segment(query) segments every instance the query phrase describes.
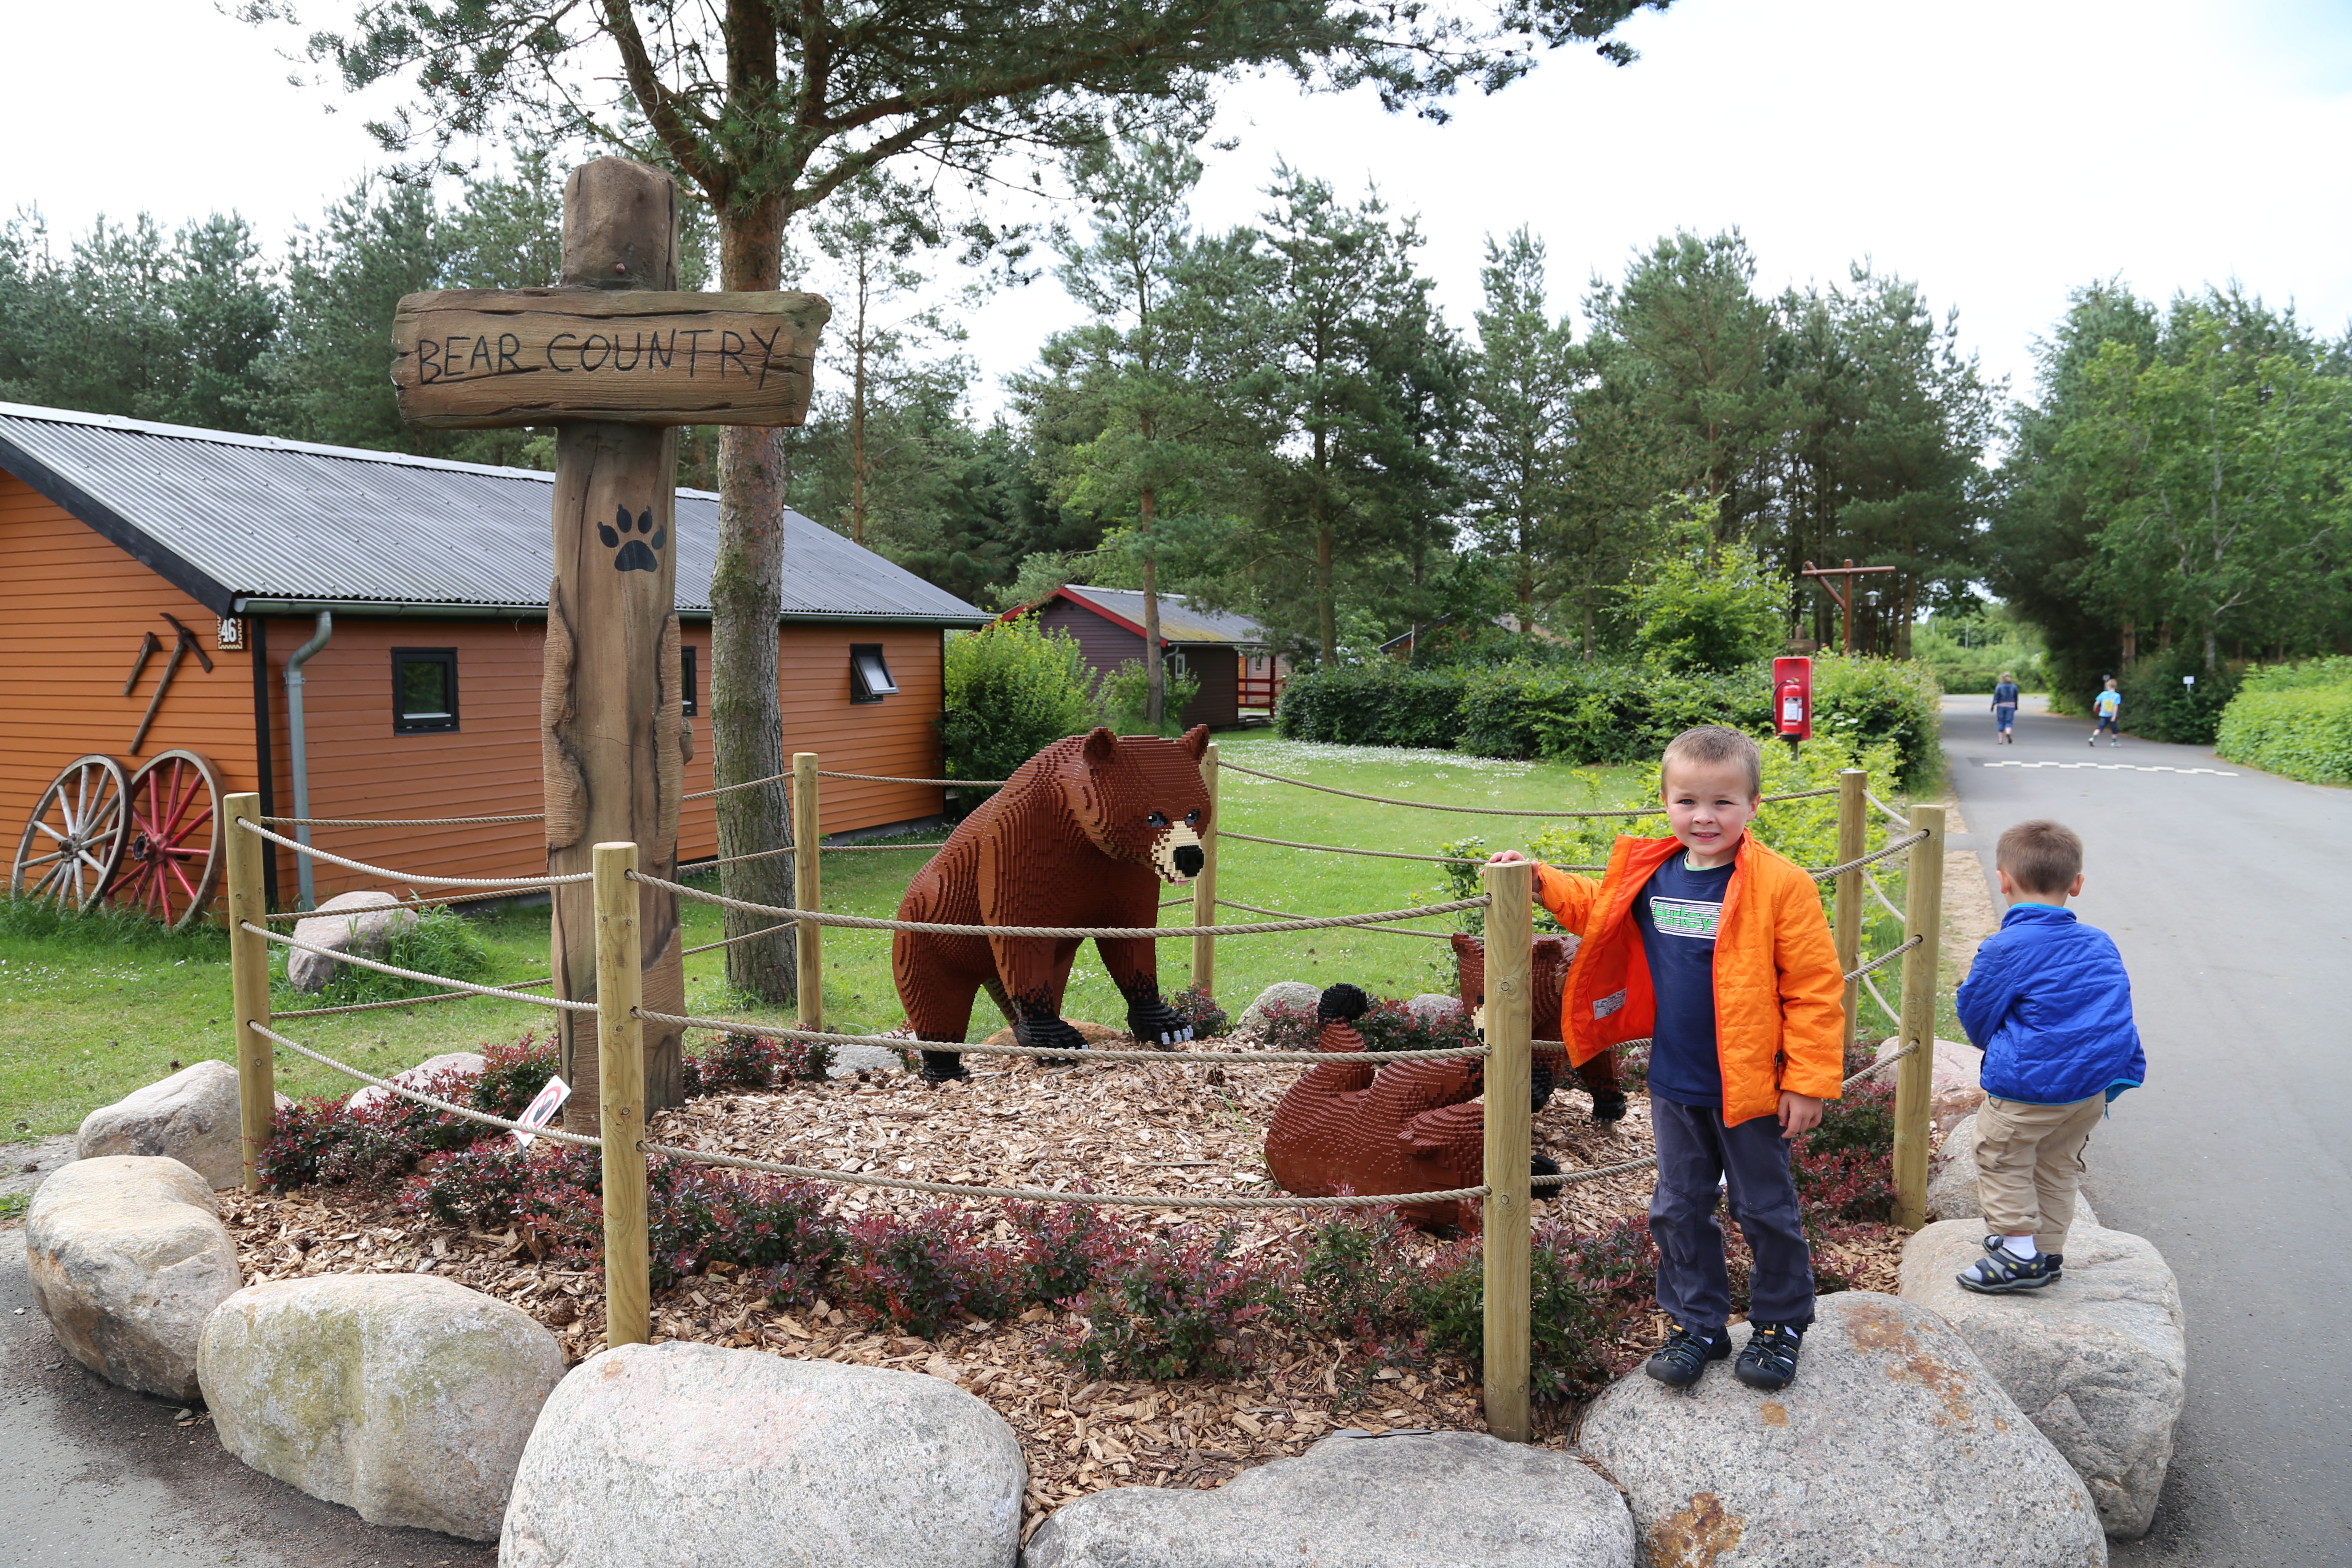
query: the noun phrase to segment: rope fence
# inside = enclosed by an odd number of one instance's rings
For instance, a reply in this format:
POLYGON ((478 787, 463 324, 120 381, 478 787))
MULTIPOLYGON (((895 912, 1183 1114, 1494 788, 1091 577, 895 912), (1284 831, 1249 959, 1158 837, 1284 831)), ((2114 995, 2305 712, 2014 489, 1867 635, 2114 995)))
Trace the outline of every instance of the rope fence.
MULTIPOLYGON (((1637 818, 1665 814, 1664 805, 1629 809, 1594 810, 1551 810, 1466 806, 1373 795, 1223 762, 1224 770, 1308 789, 1378 804, 1450 813, 1528 818, 1571 819, 1637 818)), ((1837 791, 1832 787, 1761 796, 1762 805, 1836 795, 1837 791)))
MULTIPOLYGON (((1213 995, 1210 954, 1216 939, 1358 929, 1447 942, 1456 933, 1408 927, 1404 922, 1483 910, 1490 950, 1509 953, 1534 942, 1531 866, 1486 865, 1480 896, 1343 915, 1305 916, 1217 897, 1215 843, 1225 838, 1314 854, 1349 855, 1459 868, 1482 864, 1474 858, 1356 848, 1218 830, 1192 892, 1160 903, 1267 917, 1255 922, 1170 926, 1014 926, 886 919, 824 911, 815 868, 824 852, 939 849, 940 843, 823 845, 816 831, 816 779, 993 789, 1005 781, 915 779, 820 770, 814 753, 798 754, 793 773, 698 793, 694 799, 792 779, 797 857, 792 906, 735 899, 637 870, 635 845, 598 844, 593 872, 525 878, 458 878, 391 869, 317 848, 264 827, 253 795, 229 796, 227 814, 247 831, 228 837, 233 978, 247 1187, 258 1184, 255 1162, 271 1132, 273 1047, 346 1077, 478 1124, 604 1151, 608 1343, 631 1343, 647 1337, 646 1155, 793 1180, 948 1198, 1228 1212, 1405 1207, 1481 1201, 1487 1228, 1487 1427, 1506 1438, 1527 1436, 1528 1292, 1523 1270, 1496 1272, 1528 1237, 1527 1200, 1538 1194, 1655 1168, 1655 1156, 1538 1177, 1528 1173, 1524 1138, 1516 1155, 1507 1129, 1527 1111, 1524 1066, 1564 1045, 1530 1038, 1526 985, 1505 983, 1486 1013, 1484 1044, 1386 1052, 1079 1047, 928 1040, 904 1034, 862 1035, 823 1027, 818 942, 825 928, 970 937, 1100 942, 1192 938, 1194 985, 1213 995), (1307 1196, 1272 1192, 1094 1192, 824 1168, 651 1142, 644 1134, 641 1056, 646 1025, 825 1045, 882 1047, 902 1057, 931 1051, 1074 1065, 1203 1068, 1349 1065, 1457 1059, 1486 1061, 1487 1163, 1480 1184, 1427 1192, 1307 1196), (541 994, 549 978, 486 986, 318 945, 272 931, 263 907, 260 869, 265 843, 398 884, 478 890, 435 897, 434 904, 593 883, 599 1003, 541 994), (595 1017, 604 1136, 524 1126, 362 1071, 278 1032, 273 1022, 352 1015, 475 996, 595 1017), (774 923, 677 952, 698 953, 797 931, 802 997, 796 1026, 646 1008, 630 941, 643 887, 774 923), (435 994, 270 1014, 268 952, 272 945, 440 989, 435 994)), ((1929 805, 1897 814, 1849 769, 1836 786, 1764 796, 1772 803, 1837 795, 1840 859, 1808 875, 1837 884, 1833 926, 1844 979, 1896 1021, 1895 1049, 1843 1081, 1848 1089, 1900 1065, 1894 1159, 1898 1218, 1910 1226, 1923 1222, 1930 1077, 1920 1062, 1934 1027, 1941 886, 1940 844, 1945 812, 1929 805), (1865 894, 1904 922, 1904 941, 1860 962, 1857 900, 1865 894), (1865 868, 1897 857, 1909 858, 1904 910, 1865 868), (1880 849, 1866 850, 1871 811, 1901 825, 1880 849), (1901 963, 1901 1006, 1889 1003, 1874 977, 1901 963)), ((1465 815, 1560 820, 1642 818, 1664 810, 1527 811, 1384 797, 1227 763, 1244 775, 1371 803, 1465 815)), ((462 826, 541 820, 516 816, 432 819, 268 818, 278 826, 462 826)), ((1220 766, 1213 748, 1202 761, 1213 810, 1220 766)), ((793 853, 787 847, 714 861, 720 865, 793 853)), ((1256 1183, 1265 1178, 1229 1173, 1196 1180, 1256 1183)))

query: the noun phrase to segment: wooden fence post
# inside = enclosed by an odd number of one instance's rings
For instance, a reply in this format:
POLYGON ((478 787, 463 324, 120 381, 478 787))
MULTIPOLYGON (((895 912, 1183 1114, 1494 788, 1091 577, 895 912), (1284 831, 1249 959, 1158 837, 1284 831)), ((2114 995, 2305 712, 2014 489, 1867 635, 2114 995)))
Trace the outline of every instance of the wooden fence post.
POLYGON ((1924 939, 1905 955, 1902 970, 1898 1047, 1916 1044, 1916 1051, 1898 1064, 1894 1160, 1897 1223, 1913 1231, 1926 1224, 1925 1200, 1927 1182, 1933 1068, 1947 813, 1941 805, 1914 805, 1909 817, 1912 832, 1926 831, 1927 837, 1910 850, 1906 872, 1905 940, 1924 939))
MULTIPOLYGON (((817 752, 798 752, 794 753, 792 805, 796 908, 812 910, 821 910, 821 826, 817 752)), ((797 971, 797 1023, 802 1030, 824 1029, 822 927, 813 923, 799 923, 793 934, 797 971)))
MULTIPOLYGON (((1833 863, 1842 864, 1857 858, 1865 852, 1867 831, 1866 773, 1859 769, 1844 769, 1838 774, 1838 828, 1833 863)), ((1864 869, 1858 868, 1835 878, 1833 903, 1833 937, 1842 973, 1852 973, 1858 965, 1860 953, 1864 869)), ((1844 1045, 1850 1052, 1856 1037, 1860 982, 1847 980, 1843 994, 1844 1045)))
POLYGON ((268 943, 243 929, 247 921, 262 926, 268 914, 263 860, 264 840, 239 824, 257 821, 260 813, 258 794, 244 793, 226 796, 228 901, 236 1057, 238 1076, 243 1184, 248 1193, 260 1189, 257 1160, 270 1136, 275 1105, 273 1047, 251 1026, 257 1023, 268 1027, 271 1019, 268 943))
MULTIPOLYGON (((1209 802, 1208 831, 1202 843, 1204 862, 1193 886, 1192 924, 1210 927, 1217 922, 1216 893, 1220 815, 1220 775, 1217 743, 1208 742, 1200 765, 1209 802)), ((1215 979, 1214 936, 1204 932, 1192 938, 1192 986, 1204 996, 1213 996, 1215 979)))
POLYGON ((649 1341, 649 1276, 646 1195, 646 1158, 640 1146, 645 1131, 646 1085, 643 1065, 643 1023, 636 1015, 642 990, 638 889, 628 879, 637 866, 638 846, 629 842, 601 842, 593 847, 593 886, 596 921, 597 999, 596 1031, 600 1088, 607 1348, 649 1341))
POLYGON ((1490 1192, 1483 1209, 1485 1412, 1489 1433, 1512 1443, 1528 1441, 1530 1332, 1530 1068, 1533 866, 1523 861, 1486 867, 1482 877, 1491 901, 1486 912, 1486 967, 1484 1180, 1490 1192))

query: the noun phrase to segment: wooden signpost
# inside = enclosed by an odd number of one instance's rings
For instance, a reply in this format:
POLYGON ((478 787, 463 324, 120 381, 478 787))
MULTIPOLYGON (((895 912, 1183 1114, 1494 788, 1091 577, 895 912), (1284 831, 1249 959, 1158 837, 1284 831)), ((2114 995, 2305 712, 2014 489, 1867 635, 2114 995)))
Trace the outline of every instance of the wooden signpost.
MULTIPOLYGON (((575 168, 566 184, 561 288, 415 293, 399 302, 391 376, 404 417, 434 427, 557 426, 553 552, 541 716, 549 872, 591 872, 595 844, 633 842, 645 874, 674 878, 682 774, 693 743, 682 716, 678 620, 674 609, 676 426, 689 424, 798 425, 806 416, 813 356, 830 306, 808 293, 677 293, 677 190, 670 175, 632 161, 606 157, 575 168)), ((555 995, 580 1001, 596 997, 597 924, 593 889, 585 882, 554 888, 551 952, 555 995)), ((676 899, 640 885, 635 931, 644 1008, 683 1012, 682 961, 676 899)), ((566 1011, 559 1014, 567 1129, 594 1133, 604 1122, 596 1026, 566 1011)), ((679 1030, 650 1024, 643 1031, 646 1104, 657 1109, 680 1100, 679 1030)))

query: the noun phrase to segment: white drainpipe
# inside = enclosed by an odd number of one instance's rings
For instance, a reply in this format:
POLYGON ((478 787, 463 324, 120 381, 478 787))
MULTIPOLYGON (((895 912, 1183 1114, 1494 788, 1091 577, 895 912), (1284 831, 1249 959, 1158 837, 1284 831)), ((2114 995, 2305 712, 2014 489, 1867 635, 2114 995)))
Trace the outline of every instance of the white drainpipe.
MULTIPOLYGON (((310 816, 307 778, 307 762, 301 666, 328 645, 332 632, 331 611, 320 610, 313 637, 289 657, 284 678, 288 694, 294 816, 299 819, 310 816)), ((306 853, 298 855, 299 908, 308 910, 315 908, 312 858, 306 853)), ((295 827, 295 838, 307 848, 310 841, 309 826, 299 824, 295 827)))

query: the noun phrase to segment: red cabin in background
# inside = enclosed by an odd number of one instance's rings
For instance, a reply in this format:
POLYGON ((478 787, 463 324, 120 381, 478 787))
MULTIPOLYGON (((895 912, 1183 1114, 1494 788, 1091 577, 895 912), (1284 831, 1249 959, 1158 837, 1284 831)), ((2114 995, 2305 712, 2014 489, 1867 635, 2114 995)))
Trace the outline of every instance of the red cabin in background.
MULTIPOLYGON (((1161 648, 1172 674, 1184 670, 1200 679, 1200 691, 1179 713, 1181 724, 1225 728, 1270 721, 1288 670, 1262 627, 1246 616, 1198 609, 1180 595, 1160 595, 1161 648)), ((1140 591, 1069 584, 1039 602, 1004 613, 1000 621, 1034 614, 1044 629, 1069 632, 1099 678, 1144 657, 1143 596, 1140 591)))

